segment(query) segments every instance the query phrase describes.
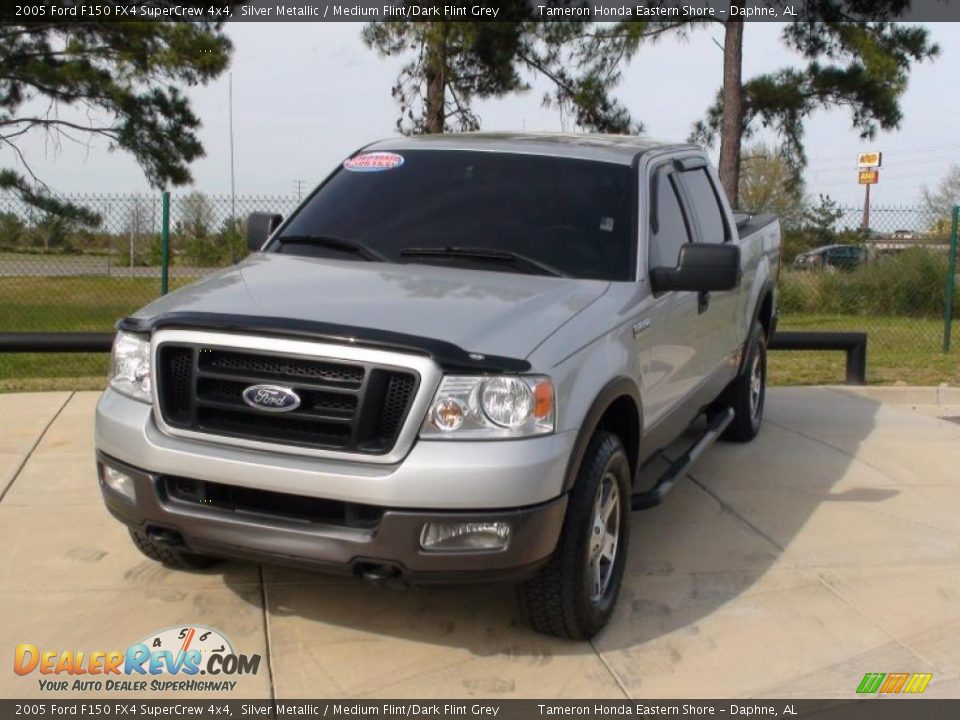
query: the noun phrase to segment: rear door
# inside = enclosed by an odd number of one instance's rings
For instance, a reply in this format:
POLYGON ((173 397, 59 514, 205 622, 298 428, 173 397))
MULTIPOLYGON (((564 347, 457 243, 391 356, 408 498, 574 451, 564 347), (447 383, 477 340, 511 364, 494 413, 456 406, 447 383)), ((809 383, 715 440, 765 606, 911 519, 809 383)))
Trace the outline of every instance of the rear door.
MULTIPOLYGON (((698 305, 698 343, 696 357, 692 360, 694 373, 703 381, 714 379, 715 374, 730 371, 739 341, 740 324, 738 320, 740 288, 732 290, 697 293, 698 305)), ((686 212, 691 219, 696 242, 721 244, 736 242, 736 231, 725 211, 726 204, 721 201, 722 189, 717 179, 701 158, 691 158, 692 162, 685 164, 678 177, 686 212)))

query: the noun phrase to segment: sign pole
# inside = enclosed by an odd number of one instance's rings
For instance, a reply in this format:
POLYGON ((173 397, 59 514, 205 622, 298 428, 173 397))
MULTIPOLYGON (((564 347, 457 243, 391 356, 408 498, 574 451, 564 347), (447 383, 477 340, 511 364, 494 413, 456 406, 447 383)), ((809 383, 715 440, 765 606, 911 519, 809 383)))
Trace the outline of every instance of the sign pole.
POLYGON ((870 192, 871 184, 865 184, 865 197, 863 210, 862 227, 865 233, 869 231, 870 198, 870 192))
POLYGON ((958 239, 958 224, 960 224, 960 206, 955 206, 952 211, 950 243, 946 292, 946 301, 944 319, 943 353, 949 353, 951 346, 951 338, 957 267, 958 239))
POLYGON ((879 169, 882 165, 882 153, 876 151, 860 153, 857 160, 858 174, 858 183, 865 185, 865 193, 862 222, 862 230, 865 235, 869 233, 870 217, 870 186, 877 183, 879 179, 879 169))
POLYGON ((161 284, 160 292, 162 296, 168 293, 169 286, 170 244, 170 195, 169 191, 163 191, 161 199, 161 284))

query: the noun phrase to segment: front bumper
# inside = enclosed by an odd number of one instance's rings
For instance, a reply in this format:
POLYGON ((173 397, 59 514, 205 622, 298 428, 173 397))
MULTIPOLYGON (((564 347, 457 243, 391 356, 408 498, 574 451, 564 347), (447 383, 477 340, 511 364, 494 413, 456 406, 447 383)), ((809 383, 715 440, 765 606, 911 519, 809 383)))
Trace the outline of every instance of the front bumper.
POLYGON ((576 437, 575 431, 539 437, 498 441, 417 440, 402 462, 390 465, 327 459, 261 451, 163 434, 155 424, 151 407, 108 389, 102 396, 96 411, 96 446, 99 451, 128 464, 162 474, 298 495, 386 507, 437 510, 509 509, 540 505, 563 494, 564 476, 576 437))
POLYGON ((280 517, 199 506, 171 496, 166 490, 166 478, 98 453, 98 465, 108 465, 129 475, 134 481, 136 499, 133 503, 100 482, 105 504, 112 515, 131 528, 152 536, 163 537, 179 551, 304 567, 341 574, 359 575, 372 570, 385 571, 413 583, 495 581, 517 581, 529 575, 548 559, 557 543, 567 503, 566 495, 539 505, 517 509, 468 512, 442 512, 423 510, 383 509, 375 527, 355 527, 307 522, 280 517), (424 551, 420 546, 421 531, 426 522, 484 522, 503 521, 511 526, 510 540, 506 548, 494 551, 424 551))

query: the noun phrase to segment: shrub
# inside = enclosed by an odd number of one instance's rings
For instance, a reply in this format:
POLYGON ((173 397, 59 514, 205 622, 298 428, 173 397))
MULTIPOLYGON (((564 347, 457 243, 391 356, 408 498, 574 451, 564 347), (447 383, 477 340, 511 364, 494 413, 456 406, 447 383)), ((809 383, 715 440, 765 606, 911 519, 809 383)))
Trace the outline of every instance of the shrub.
MULTIPOLYGON (((915 248, 872 261, 851 272, 824 270, 801 272, 785 271, 780 280, 780 307, 784 312, 884 316, 942 317, 945 308, 948 260, 945 254, 920 248, 915 248)), ((955 299, 960 308, 960 299, 955 299)))
POLYGON ((223 249, 213 239, 197 237, 188 239, 184 243, 184 249, 182 259, 184 265, 195 267, 215 267, 221 265, 223 261, 223 249))
POLYGON ((785 313, 814 313, 819 303, 819 273, 799 272, 794 272, 787 270, 782 273, 779 282, 779 292, 778 301, 780 310, 785 313))

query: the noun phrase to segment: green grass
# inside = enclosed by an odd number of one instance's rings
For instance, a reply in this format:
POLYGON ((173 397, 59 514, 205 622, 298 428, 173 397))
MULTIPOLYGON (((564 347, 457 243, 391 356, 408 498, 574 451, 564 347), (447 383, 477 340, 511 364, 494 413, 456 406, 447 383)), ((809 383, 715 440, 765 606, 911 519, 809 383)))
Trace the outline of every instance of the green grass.
MULTIPOLYGON (((943 321, 908 317, 873 317, 803 314, 781 315, 779 329, 798 331, 864 331, 868 333, 867 359, 867 381, 871 384, 937 385, 941 383, 960 384, 960 322, 955 323, 951 354, 942 354, 943 321)), ((845 354, 841 352, 777 351, 770 354, 768 363, 771 383, 781 385, 837 384, 843 382, 845 374, 845 354)))
MULTIPOLYGON (((131 313, 156 298, 159 294, 158 279, 152 278, 60 277, 18 277, 0 277, 0 331, 112 331, 117 320, 131 313)), ((0 354, 0 392, 71 389, 99 389, 104 388, 108 362, 107 354, 44 354, 0 354)))
MULTIPOLYGON (((158 280, 153 278, 55 277, 0 277, 0 331, 111 331, 117 319, 129 314, 158 296, 158 280)), ((960 319, 954 326, 954 351, 947 356, 941 352, 943 320, 900 317, 879 317, 783 313, 779 327, 784 330, 860 330, 868 332, 868 382, 878 384, 936 385, 944 382, 960 386, 960 319)), ((108 361, 106 354, 0 354, 0 392, 65 389, 99 389, 104 387, 108 361)), ((771 352, 769 363, 771 384, 796 385, 841 383, 844 379, 845 355, 841 352, 771 352)))
POLYGON ((131 313, 157 297, 159 293, 158 280, 153 278, 64 277, 20 277, 0 278, 0 315, 3 331, 37 331, 44 330, 83 331, 110 331, 117 319, 131 313))

